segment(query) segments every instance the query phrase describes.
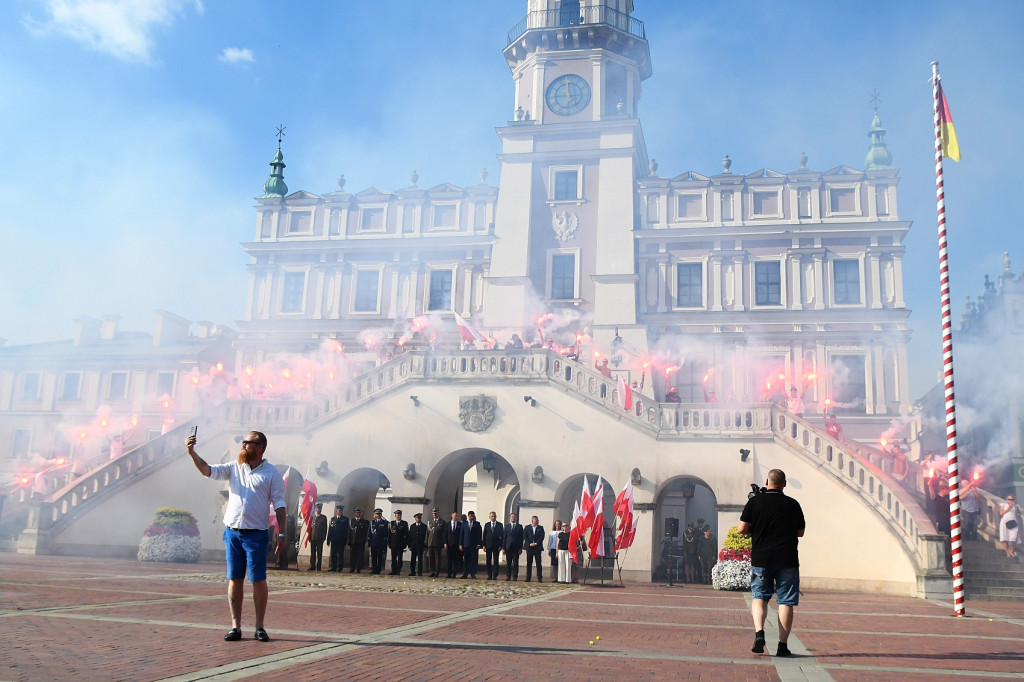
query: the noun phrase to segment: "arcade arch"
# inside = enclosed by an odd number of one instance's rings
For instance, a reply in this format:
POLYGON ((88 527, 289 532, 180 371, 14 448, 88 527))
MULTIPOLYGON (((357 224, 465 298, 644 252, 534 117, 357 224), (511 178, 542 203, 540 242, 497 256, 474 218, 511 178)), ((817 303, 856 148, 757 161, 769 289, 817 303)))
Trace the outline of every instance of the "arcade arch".
POLYGON ((510 513, 517 513, 520 497, 520 483, 515 470, 509 461, 494 451, 482 448, 465 448, 448 453, 437 462, 428 474, 424 488, 424 496, 429 502, 426 506, 440 508, 442 518, 446 518, 454 511, 464 514, 468 510, 476 510, 478 519, 485 519, 489 511, 495 511, 502 520, 507 519, 510 513))
POLYGON ((654 528, 652 554, 652 575, 666 577, 666 563, 670 550, 678 553, 685 530, 690 522, 696 527, 698 520, 703 519, 704 525, 710 526, 716 538, 719 537, 717 522, 717 497, 709 485, 697 476, 681 475, 669 479, 661 485, 655 497, 654 528))
POLYGON ((386 475, 378 469, 367 467, 352 470, 342 478, 337 488, 337 502, 344 505, 346 515, 351 516, 356 508, 361 508, 366 518, 371 518, 373 509, 379 506, 377 497, 391 486, 386 475))

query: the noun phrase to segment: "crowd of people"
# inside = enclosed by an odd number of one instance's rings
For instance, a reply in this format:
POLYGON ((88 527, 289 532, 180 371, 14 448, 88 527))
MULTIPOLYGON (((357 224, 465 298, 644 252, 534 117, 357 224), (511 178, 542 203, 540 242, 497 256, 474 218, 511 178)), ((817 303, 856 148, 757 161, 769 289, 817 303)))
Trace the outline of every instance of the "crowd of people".
POLYGON ((674 541, 671 536, 665 539, 662 555, 662 565, 670 582, 677 581, 687 583, 712 584, 712 570, 718 559, 718 541, 710 526, 706 524, 703 518, 698 518, 696 524, 689 521, 679 541, 674 541))

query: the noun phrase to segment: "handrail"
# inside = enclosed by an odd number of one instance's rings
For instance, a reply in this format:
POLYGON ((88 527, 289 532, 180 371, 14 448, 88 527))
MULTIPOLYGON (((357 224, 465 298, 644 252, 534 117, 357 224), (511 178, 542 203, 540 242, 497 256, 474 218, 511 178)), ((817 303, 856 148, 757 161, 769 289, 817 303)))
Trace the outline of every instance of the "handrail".
POLYGON ((605 5, 580 7, 580 14, 566 11, 560 8, 532 11, 507 32, 507 45, 510 45, 529 30, 544 28, 567 28, 592 25, 607 25, 641 39, 646 39, 644 23, 630 15, 605 5))

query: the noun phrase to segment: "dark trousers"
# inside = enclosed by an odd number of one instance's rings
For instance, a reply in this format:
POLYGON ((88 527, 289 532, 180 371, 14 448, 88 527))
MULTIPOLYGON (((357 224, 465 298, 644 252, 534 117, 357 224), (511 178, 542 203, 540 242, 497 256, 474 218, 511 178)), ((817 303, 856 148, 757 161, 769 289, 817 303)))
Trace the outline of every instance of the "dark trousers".
POLYGON ((526 578, 527 583, 531 580, 532 568, 533 564, 536 563, 537 577, 538 581, 542 581, 542 555, 543 549, 539 546, 535 548, 530 548, 526 550, 527 557, 526 578))
POLYGON ((478 565, 478 548, 474 547, 466 547, 463 552, 463 577, 471 576, 475 577, 478 565))
POLYGON ((431 577, 436 577, 439 575, 441 563, 441 547, 430 547, 427 549, 428 569, 431 577))
POLYGON ((341 571, 344 566, 344 552, 345 546, 343 543, 335 541, 330 546, 330 571, 341 571))
POLYGON ((518 580, 519 568, 519 563, 521 551, 509 550, 506 553, 506 577, 510 578, 513 580, 518 580))
POLYGON ((323 546, 324 546, 323 542, 312 542, 310 545, 310 570, 315 570, 319 571, 322 570, 323 546))
POLYGON ((403 558, 404 548, 391 548, 391 574, 396 575, 400 572, 404 564, 403 558))
POLYGON ((371 569, 373 574, 379 574, 382 572, 386 559, 387 547, 386 545, 377 547, 371 546, 370 550, 371 558, 371 569))
POLYGON ((350 572, 361 572, 365 566, 365 544, 361 543, 357 544, 351 545, 350 552, 350 572))
POLYGON ((457 548, 449 546, 447 550, 447 573, 448 577, 454 577, 458 570, 460 554, 457 548))
POLYGON ((410 547, 410 568, 409 575, 422 575, 423 571, 423 565, 424 551, 422 547, 410 547))
POLYGON ((497 578, 500 565, 500 549, 486 549, 486 560, 487 574, 489 579, 497 578))

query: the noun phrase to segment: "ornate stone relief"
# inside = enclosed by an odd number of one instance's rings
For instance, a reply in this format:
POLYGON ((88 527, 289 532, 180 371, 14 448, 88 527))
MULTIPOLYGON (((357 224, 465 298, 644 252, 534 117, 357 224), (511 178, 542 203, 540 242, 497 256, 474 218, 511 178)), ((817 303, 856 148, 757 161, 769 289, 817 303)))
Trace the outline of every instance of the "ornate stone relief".
POLYGON ((564 242, 573 237, 578 225, 578 217, 575 213, 564 210, 555 213, 552 224, 553 229, 559 241, 564 242))
POLYGON ((475 432, 483 432, 492 424, 496 407, 496 397, 481 395, 474 396, 464 396, 459 399, 460 404, 459 417, 464 430, 475 432))

